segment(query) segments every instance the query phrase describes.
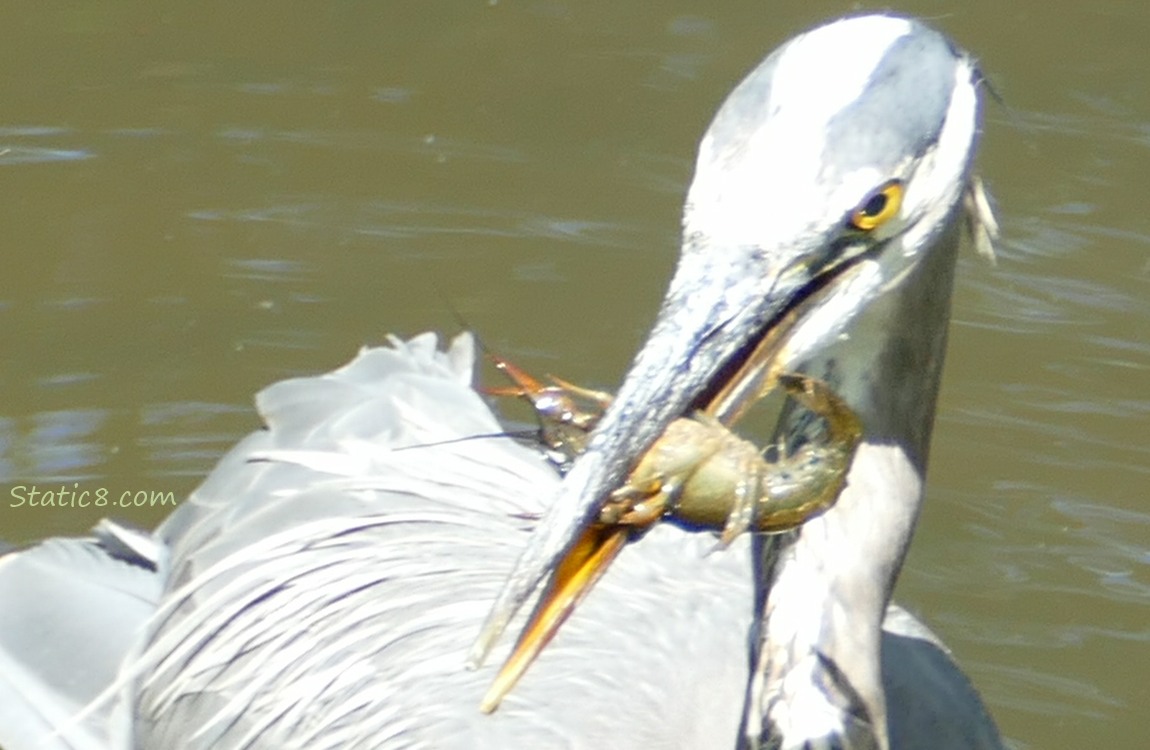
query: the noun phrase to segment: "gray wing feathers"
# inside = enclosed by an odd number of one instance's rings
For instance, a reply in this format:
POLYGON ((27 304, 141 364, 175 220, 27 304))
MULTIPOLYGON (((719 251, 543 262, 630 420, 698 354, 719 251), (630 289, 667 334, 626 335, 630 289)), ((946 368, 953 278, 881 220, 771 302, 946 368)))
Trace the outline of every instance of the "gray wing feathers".
POLYGON ((150 646, 131 669, 140 675, 136 742, 147 746, 218 747, 648 747, 689 747, 734 737, 746 677, 743 653, 751 603, 746 554, 704 556, 713 541, 666 528, 629 550, 499 712, 484 718, 476 709, 494 669, 468 672, 463 667, 467 647, 558 479, 541 456, 508 439, 488 437, 501 428, 469 384, 472 357, 469 338, 458 340, 446 354, 435 352, 433 339, 423 337, 391 349, 366 350, 350 365, 325 376, 286 381, 263 391, 257 401, 269 429, 238 446, 162 531, 172 548, 173 589, 155 618, 150 646))
POLYGON ((927 626, 895 604, 887 608, 882 643, 882 661, 883 683, 887 696, 888 726, 892 748, 917 748, 927 741, 938 750, 996 750, 1005 747, 995 725, 973 685, 953 660, 949 650, 927 626))
POLYGON ((105 748, 111 740, 112 701, 80 718, 81 711, 113 683, 149 615, 153 612, 161 594, 161 583, 152 566, 125 554, 114 533, 123 531, 126 539, 133 533, 103 524, 92 539, 50 539, 30 549, 0 557, 0 745, 12 750, 23 748, 105 748))
MULTIPOLYGON (((52 540, 0 560, 0 741, 8 750, 119 747, 119 694, 135 694, 131 746, 146 748, 628 748, 661 749, 735 746, 745 687, 753 599, 747 539, 712 555, 713 539, 663 526, 628 548, 496 714, 485 718, 476 708, 495 670, 465 671, 464 658, 490 603, 559 480, 539 454, 500 436, 496 419, 469 385, 474 354, 470 337, 458 337, 446 353, 427 335, 362 352, 347 366, 326 375, 284 381, 264 390, 256 400, 268 428, 243 439, 150 539, 109 526, 93 540, 52 540)), ((939 680, 970 686, 950 661, 923 660, 921 643, 938 650, 931 639, 905 628, 884 642, 884 676, 914 703, 939 680)), ((897 730, 930 714, 915 710, 897 730)), ((491 659, 496 665, 510 646, 506 643, 491 659)))

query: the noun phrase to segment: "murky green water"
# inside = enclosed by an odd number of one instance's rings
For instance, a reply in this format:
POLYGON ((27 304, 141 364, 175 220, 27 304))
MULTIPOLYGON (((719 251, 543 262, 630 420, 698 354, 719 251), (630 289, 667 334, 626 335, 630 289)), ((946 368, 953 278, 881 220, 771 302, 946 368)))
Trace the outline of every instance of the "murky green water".
MULTIPOLYGON (((850 9, 842 3, 727 3, 720 10, 689 3, 565 2, 303 3, 294 15, 275 2, 217 5, 75 1, 23 5, 0 25, 0 228, 6 259, 0 285, 0 537, 15 541, 82 532, 109 509, 12 507, 32 489, 184 496, 230 444, 258 424, 249 399, 259 387, 287 375, 328 369, 386 333, 455 329, 454 308, 499 351, 536 370, 557 370, 576 382, 613 386, 645 332, 674 262, 679 210, 697 139, 728 88, 769 49, 800 29, 850 9)), ((1038 3, 913 2, 900 9, 931 19, 979 56, 1007 105, 989 107, 981 169, 999 204, 1006 239, 996 268, 970 256, 963 261, 926 512, 898 596, 945 636, 986 697, 1016 747, 1144 747, 1150 644, 1150 219, 1144 205, 1150 182, 1150 53, 1144 39, 1150 7, 1131 3, 1038 3)), ((116 509, 115 515, 151 525, 171 507, 116 509)))

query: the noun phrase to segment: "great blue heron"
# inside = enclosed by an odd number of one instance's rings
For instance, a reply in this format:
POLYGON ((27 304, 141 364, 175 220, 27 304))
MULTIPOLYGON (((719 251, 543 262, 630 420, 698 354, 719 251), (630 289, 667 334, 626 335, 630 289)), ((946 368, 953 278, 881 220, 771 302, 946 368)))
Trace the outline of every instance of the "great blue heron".
MULTIPOLYGON (((105 523, 90 539, 50 541, 0 559, 0 743, 9 750, 37 747, 248 748, 442 748, 1001 747, 997 732, 969 683, 924 626, 887 603, 917 516, 944 347, 959 223, 965 214, 984 224, 971 171, 977 131, 979 74, 969 57, 939 34, 911 20, 881 15, 846 18, 796 38, 765 59, 726 100, 702 143, 685 213, 683 255, 653 332, 586 451, 562 483, 538 453, 507 438, 458 439, 501 429, 470 386, 474 351, 466 336, 441 353, 430 336, 362 352, 351 364, 327 375, 279 382, 256 399, 268 427, 241 442, 173 516, 150 536, 105 523), (714 551, 711 537, 664 525, 627 549, 496 714, 477 711, 494 669, 463 670, 464 655, 517 558, 519 562, 484 633, 490 636, 561 555, 603 497, 671 420, 689 410, 781 315, 815 292, 822 302, 804 315, 785 357, 788 368, 827 378, 862 416, 867 431, 837 505, 796 532, 714 551)), ((797 417, 782 429, 793 438, 807 429, 797 417)))

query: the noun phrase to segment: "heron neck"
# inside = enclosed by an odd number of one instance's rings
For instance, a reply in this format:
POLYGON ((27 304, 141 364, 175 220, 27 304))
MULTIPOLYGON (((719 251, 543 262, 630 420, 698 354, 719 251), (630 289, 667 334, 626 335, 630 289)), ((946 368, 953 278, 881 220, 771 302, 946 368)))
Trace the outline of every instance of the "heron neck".
POLYGON ((850 340, 835 345, 804 366, 803 372, 826 378, 861 416, 865 437, 852 464, 846 488, 832 509, 789 534, 757 540, 756 570, 759 638, 752 654, 753 678, 745 715, 748 735, 779 740, 780 747, 803 746, 803 741, 836 736, 843 747, 887 747, 886 708, 880 668, 881 622, 910 541, 921 502, 931 432, 944 355, 957 244, 958 222, 951 222, 947 233, 902 284, 874 303, 852 327, 850 340))

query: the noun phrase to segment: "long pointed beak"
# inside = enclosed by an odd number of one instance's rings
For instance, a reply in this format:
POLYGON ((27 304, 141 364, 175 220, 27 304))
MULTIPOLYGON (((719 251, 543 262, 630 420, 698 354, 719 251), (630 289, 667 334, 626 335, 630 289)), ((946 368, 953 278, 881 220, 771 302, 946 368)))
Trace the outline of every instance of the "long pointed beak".
POLYGON ((541 522, 493 608, 469 657, 469 667, 478 667, 518 609, 546 575, 551 577, 512 653, 499 672, 480 706, 484 712, 493 712, 582 599, 605 572, 634 532, 631 528, 604 525, 597 520, 605 498, 619 486, 670 422, 690 411, 703 411, 728 426, 775 384, 783 367, 806 354, 802 347, 852 318, 855 306, 879 281, 873 264, 853 262, 822 270, 815 278, 791 281, 799 276, 787 269, 771 283, 775 293, 741 283, 747 276, 735 273, 709 282, 692 273, 689 278, 703 282, 689 294, 681 294, 682 264, 652 333, 588 445, 566 477, 556 503, 541 522))
POLYGON ((771 256, 760 253, 721 253, 711 249, 693 253, 687 248, 653 330, 582 455, 565 478, 556 499, 525 548, 492 609, 468 657, 469 667, 478 667, 508 623, 530 595, 570 551, 596 519, 605 498, 624 481, 637 462, 674 419, 704 406, 721 391, 744 357, 777 326, 810 278, 805 269, 771 263, 771 256))

